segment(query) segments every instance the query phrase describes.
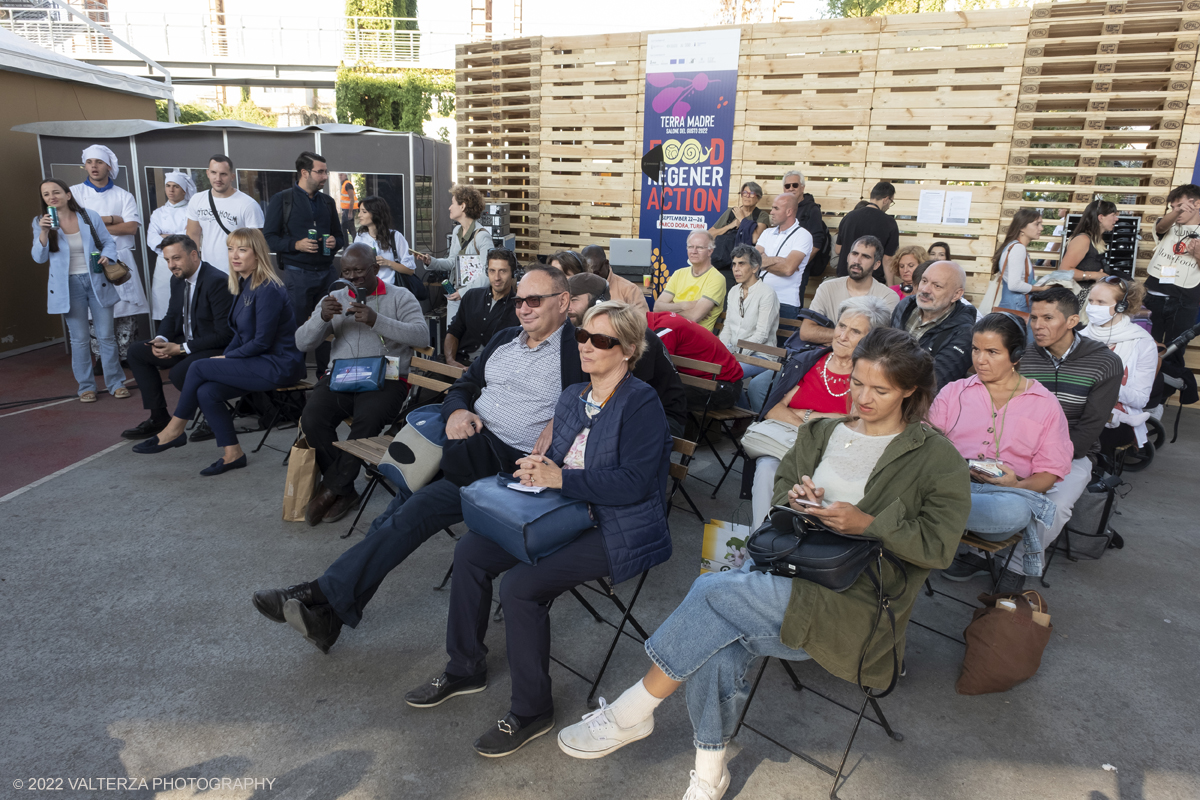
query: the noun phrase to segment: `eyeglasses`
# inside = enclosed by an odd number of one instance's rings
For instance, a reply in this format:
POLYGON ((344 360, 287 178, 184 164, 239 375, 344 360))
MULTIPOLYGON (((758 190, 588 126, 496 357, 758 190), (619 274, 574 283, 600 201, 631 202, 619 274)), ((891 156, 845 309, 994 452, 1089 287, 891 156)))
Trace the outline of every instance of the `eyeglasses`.
POLYGON ((801 184, 797 183, 785 183, 784 186, 785 189, 799 188, 801 184))
POLYGON ((518 309, 524 304, 528 304, 530 308, 538 308, 542 303, 543 299, 557 296, 568 292, 558 292, 554 293, 541 295, 532 295, 524 297, 518 296, 514 297, 514 308, 518 309))
POLYGON ((620 346, 620 342, 617 338, 598 333, 591 333, 582 328, 578 328, 575 333, 575 339, 580 344, 584 344, 590 341, 592 345, 598 349, 607 350, 620 346))
POLYGON ((740 196, 747 197, 760 197, 757 193, 750 191, 743 191, 740 196))

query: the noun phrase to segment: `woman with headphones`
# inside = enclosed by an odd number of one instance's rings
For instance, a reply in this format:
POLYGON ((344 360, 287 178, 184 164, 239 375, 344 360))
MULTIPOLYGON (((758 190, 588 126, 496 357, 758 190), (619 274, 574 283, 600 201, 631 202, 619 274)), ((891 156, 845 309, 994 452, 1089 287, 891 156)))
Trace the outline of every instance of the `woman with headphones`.
POLYGON ((1146 421, 1151 414, 1143 409, 1148 404, 1158 365, 1157 348, 1151 334, 1134 322, 1133 318, 1140 310, 1147 291, 1141 282, 1129 282, 1117 276, 1108 276, 1093 286, 1087 296, 1088 325, 1080 334, 1105 344, 1121 358, 1125 372, 1111 420, 1105 426, 1113 429, 1124 423, 1133 428, 1139 448, 1145 446, 1147 439, 1146 421))
MULTIPOLYGON (((1025 569, 1005 570, 996 592, 1015 591, 1024 581, 1024 574, 1041 574, 1041 545, 1036 526, 1052 524, 1056 506, 1046 495, 1070 470, 1073 451, 1066 419, 1057 398, 1038 382, 1023 377, 1017 369, 1027 343, 1024 321, 1007 311, 988 314, 973 327, 972 360, 976 375, 946 385, 935 398, 929 416, 930 422, 944 432, 970 466, 972 503, 967 529, 984 540, 1001 541, 1024 531, 1026 543, 1025 569)), ((987 561, 975 552, 960 552, 953 565, 942 573, 950 580, 963 581, 988 573, 987 561)))

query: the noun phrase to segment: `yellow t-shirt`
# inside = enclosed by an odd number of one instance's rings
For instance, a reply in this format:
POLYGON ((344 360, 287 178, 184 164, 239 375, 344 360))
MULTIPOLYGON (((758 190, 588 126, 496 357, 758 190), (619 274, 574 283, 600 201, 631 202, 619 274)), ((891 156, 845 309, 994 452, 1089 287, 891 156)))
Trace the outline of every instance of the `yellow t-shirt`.
POLYGON ((692 270, 689 265, 676 271, 670 277, 663 290, 672 293, 675 301, 684 302, 706 298, 712 300, 715 304, 710 313, 700 320, 699 324, 712 331, 723 309, 726 295, 726 279, 715 267, 711 267, 698 278, 693 276, 692 270))

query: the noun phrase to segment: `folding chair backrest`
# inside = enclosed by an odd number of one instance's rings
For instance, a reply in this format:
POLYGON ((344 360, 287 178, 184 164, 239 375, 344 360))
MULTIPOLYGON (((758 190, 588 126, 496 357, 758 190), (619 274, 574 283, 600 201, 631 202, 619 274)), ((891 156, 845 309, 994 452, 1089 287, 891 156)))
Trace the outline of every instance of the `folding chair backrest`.
POLYGON ((669 469, 669 473, 671 478, 677 481, 681 481, 685 479, 688 473, 688 464, 693 456, 697 445, 695 442, 677 437, 673 437, 673 444, 672 453, 678 453, 682 456, 679 463, 671 462, 669 469))
POLYGON ((777 373, 781 370, 782 366, 781 362, 746 354, 738 353, 733 355, 739 363, 748 365, 757 366, 777 373))
POLYGON ((426 375, 409 373, 408 384, 440 393, 446 392, 466 369, 456 364, 445 364, 420 357, 413 357, 411 363, 411 369, 446 377, 451 378, 448 382, 426 375))
POLYGON ((683 383, 707 391, 713 391, 717 390, 716 376, 720 373, 721 369, 720 365, 675 355, 670 355, 671 360, 676 367, 690 369, 709 374, 712 378, 706 379, 680 372, 680 378, 683 383))

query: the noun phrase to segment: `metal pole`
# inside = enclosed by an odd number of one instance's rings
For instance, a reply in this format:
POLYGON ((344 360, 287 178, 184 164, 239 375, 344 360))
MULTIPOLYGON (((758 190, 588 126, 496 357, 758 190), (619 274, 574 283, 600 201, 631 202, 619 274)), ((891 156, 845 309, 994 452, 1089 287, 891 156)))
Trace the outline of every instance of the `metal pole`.
POLYGON ((176 123, 177 117, 173 95, 173 90, 170 72, 155 61, 146 56, 121 39, 113 35, 111 31, 101 26, 74 8, 58 0, 49 0, 50 3, 82 21, 89 27, 116 42, 149 65, 163 74, 166 86, 172 90, 171 96, 168 100, 168 115, 170 123, 176 123))

